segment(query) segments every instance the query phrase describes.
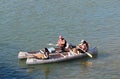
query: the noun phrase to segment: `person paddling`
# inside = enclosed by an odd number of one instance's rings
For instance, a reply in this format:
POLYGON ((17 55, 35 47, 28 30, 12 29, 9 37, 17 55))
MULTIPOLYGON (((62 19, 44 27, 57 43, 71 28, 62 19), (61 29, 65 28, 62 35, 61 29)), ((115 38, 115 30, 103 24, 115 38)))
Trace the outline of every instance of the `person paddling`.
POLYGON ((57 42, 57 46, 61 48, 59 49, 63 51, 60 52, 62 52, 66 51, 67 41, 66 42, 65 37, 64 39, 62 35, 60 35, 58 41, 57 42))
POLYGON ((81 43, 79 45, 76 46, 76 48, 81 51, 81 53, 87 52, 89 50, 89 46, 88 43, 85 40, 81 40, 81 43), (83 51, 81 51, 82 49, 83 51), (83 51, 85 51, 83 52, 83 51))

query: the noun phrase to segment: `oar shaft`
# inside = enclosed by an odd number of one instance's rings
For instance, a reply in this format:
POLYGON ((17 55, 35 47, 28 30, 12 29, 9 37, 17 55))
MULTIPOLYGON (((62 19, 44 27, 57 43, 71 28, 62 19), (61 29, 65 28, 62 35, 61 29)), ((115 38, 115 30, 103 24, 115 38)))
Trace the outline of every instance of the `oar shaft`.
POLYGON ((88 52, 87 52, 80 48, 83 52, 85 52, 88 56, 92 58, 92 54, 91 54, 88 52))

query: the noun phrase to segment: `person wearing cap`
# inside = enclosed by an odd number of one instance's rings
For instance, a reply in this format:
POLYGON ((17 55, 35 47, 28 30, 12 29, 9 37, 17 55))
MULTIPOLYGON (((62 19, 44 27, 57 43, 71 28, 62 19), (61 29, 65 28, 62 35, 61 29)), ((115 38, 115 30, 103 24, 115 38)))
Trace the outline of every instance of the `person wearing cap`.
POLYGON ((88 51, 89 47, 88 43, 84 40, 81 40, 81 43, 75 47, 78 49, 80 49, 86 52, 88 51))
POLYGON ((57 46, 59 46, 63 53, 64 50, 65 52, 65 48, 67 45, 67 41, 63 38, 64 37, 60 35, 58 41, 57 42, 57 46))

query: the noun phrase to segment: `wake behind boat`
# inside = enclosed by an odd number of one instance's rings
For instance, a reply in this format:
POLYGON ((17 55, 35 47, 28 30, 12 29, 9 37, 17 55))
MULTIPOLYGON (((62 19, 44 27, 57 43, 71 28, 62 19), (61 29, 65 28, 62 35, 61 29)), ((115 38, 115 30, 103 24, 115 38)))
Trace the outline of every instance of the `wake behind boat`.
MULTIPOLYGON (((49 59, 40 59, 32 57, 33 58, 27 58, 26 63, 27 64, 39 64, 52 63, 65 61, 74 59, 79 58, 87 57, 88 55, 85 53, 80 54, 82 53, 79 54, 71 54, 74 52, 65 52, 61 53, 52 53, 49 55, 49 59)), ((97 49, 95 46, 93 49, 92 47, 89 51, 90 54, 93 55, 97 54, 97 49)))

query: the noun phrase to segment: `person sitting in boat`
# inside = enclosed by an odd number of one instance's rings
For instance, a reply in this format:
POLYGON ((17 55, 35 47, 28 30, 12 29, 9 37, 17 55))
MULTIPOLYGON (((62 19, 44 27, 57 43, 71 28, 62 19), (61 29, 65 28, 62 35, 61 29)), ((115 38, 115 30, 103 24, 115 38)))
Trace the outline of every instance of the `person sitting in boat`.
POLYGON ((87 52, 89 48, 89 47, 88 43, 84 40, 81 40, 81 43, 75 47, 82 53, 87 52))
POLYGON ((62 51, 62 52, 66 51, 66 49, 68 45, 67 44, 67 40, 66 42, 65 38, 63 38, 60 34, 58 41, 57 42, 57 46, 59 46, 62 51))
POLYGON ((50 53, 47 48, 42 49, 44 50, 40 50, 40 53, 31 54, 33 55, 31 56, 29 57, 34 57, 40 59, 49 59, 49 53, 50 53))

